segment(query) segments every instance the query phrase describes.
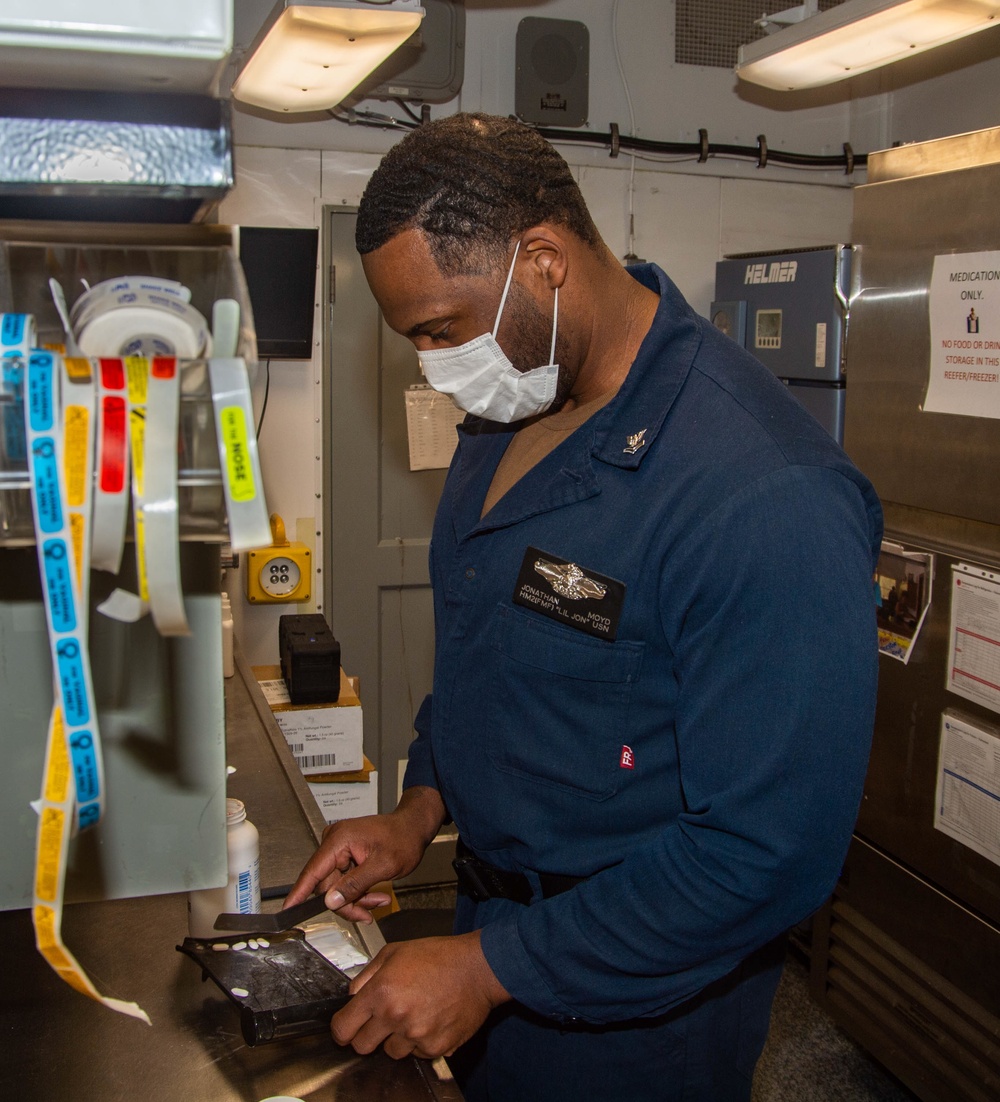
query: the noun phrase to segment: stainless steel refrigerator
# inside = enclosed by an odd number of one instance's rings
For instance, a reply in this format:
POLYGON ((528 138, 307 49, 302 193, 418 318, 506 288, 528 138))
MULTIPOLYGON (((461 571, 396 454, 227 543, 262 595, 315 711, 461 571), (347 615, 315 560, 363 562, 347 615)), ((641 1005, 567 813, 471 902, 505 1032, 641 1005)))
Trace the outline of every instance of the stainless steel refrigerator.
POLYGON ((837 892, 813 925, 812 990, 839 1022, 925 1101, 990 1102, 1000 1095, 1000 558, 1000 128, 887 150, 869 157, 867 183, 855 190, 855 258, 850 301, 845 449, 875 484, 885 507, 887 547, 873 584, 880 607, 880 683, 873 751, 855 835, 837 892))

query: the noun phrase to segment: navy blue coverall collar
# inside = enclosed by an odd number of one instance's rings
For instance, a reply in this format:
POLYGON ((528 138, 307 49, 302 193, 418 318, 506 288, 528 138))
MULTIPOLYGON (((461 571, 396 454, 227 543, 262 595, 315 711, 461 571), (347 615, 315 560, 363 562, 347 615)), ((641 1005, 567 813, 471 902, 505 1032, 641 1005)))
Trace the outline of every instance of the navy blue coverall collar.
POLYGON ((517 427, 470 417, 459 428, 459 451, 447 490, 452 496, 452 513, 458 538, 521 522, 528 518, 584 499, 600 492, 591 459, 626 469, 637 469, 656 438, 676 396, 683 385, 701 341, 700 322, 669 277, 657 265, 647 264, 629 269, 632 276, 661 297, 656 316, 616 397, 544 459, 480 520, 482 504, 496 469, 517 427), (670 357, 664 356, 665 347, 673 345, 670 357), (662 363, 677 365, 664 372, 662 363))

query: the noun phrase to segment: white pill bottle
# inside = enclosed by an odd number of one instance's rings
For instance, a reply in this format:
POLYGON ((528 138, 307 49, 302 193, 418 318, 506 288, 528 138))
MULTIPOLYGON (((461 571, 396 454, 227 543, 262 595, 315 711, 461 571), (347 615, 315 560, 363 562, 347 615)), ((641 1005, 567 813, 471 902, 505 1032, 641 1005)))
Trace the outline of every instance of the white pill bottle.
POLYGON ((193 891, 188 894, 188 927, 190 937, 206 938, 220 935, 214 928, 214 923, 220 913, 256 913, 260 911, 260 880, 259 835, 257 829, 247 818, 244 803, 238 799, 228 798, 226 802, 226 822, 228 869, 228 877, 226 886, 193 891))

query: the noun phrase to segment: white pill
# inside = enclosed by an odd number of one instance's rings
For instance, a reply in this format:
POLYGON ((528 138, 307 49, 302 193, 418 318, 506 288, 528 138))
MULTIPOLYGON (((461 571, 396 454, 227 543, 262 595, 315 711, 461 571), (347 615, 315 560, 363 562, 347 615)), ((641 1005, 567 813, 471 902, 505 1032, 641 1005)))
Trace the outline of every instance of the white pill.
POLYGON ((231 949, 238 951, 247 948, 247 943, 243 941, 238 942, 233 944, 231 949))
POLYGON ((212 950, 219 952, 228 950, 231 946, 227 943, 212 943, 212 950))
POLYGON ((234 995, 241 998, 249 996, 249 991, 247 989, 240 987, 235 987, 230 990, 234 995))
POLYGON ((269 947, 270 943, 267 939, 259 938, 257 941, 258 947, 265 948, 269 947))
POLYGON ((248 943, 251 950, 255 950, 258 949, 258 940, 251 938, 248 943))

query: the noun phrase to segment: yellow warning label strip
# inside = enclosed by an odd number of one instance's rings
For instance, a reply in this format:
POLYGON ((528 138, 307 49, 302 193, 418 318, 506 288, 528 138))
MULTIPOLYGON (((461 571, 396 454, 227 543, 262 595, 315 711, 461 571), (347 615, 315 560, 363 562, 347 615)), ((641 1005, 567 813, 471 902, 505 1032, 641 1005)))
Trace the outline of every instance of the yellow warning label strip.
POLYGON ((32 911, 37 949, 61 979, 79 992, 111 1009, 151 1024, 149 1017, 137 1004, 101 995, 62 939, 61 930, 65 876, 74 800, 70 776, 70 764, 61 712, 57 705, 53 710, 50 722, 42 800, 40 804, 36 849, 36 867, 32 911))

